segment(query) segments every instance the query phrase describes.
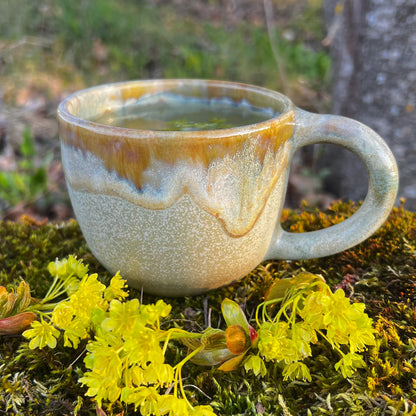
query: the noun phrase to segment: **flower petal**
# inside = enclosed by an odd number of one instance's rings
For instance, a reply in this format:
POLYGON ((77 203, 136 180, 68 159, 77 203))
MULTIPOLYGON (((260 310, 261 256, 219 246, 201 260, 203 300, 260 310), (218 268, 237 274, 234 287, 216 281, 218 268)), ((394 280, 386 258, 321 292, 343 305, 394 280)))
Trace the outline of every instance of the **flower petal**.
POLYGON ((232 371, 238 368, 242 362, 244 358, 245 354, 245 351, 244 353, 234 357, 226 361, 219 367, 218 366, 218 370, 226 372, 232 371))

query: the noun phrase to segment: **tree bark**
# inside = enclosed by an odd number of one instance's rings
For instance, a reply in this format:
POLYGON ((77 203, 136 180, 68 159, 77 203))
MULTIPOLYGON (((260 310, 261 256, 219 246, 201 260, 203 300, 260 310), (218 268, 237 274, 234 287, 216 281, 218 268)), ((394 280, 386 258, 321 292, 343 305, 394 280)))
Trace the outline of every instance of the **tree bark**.
MULTIPOLYGON (((406 208, 416 210, 416 0, 325 0, 326 20, 328 24, 328 36, 326 41, 330 46, 333 63, 333 113, 347 116, 367 124, 384 138, 392 150, 398 162, 400 177, 399 198, 406 198, 406 208)), ((325 185, 330 192, 338 196, 354 200, 364 199, 367 189, 366 172, 361 162, 352 154, 331 146, 325 146, 321 163, 332 172, 327 178, 325 185)))

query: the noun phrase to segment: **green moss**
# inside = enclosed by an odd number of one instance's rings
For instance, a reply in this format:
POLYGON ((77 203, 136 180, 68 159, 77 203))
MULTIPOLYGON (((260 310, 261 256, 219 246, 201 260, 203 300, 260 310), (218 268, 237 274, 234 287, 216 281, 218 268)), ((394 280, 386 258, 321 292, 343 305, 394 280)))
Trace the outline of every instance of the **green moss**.
MULTIPOLYGON (((186 365, 183 374, 191 402, 211 403, 219 415, 244 415, 410 415, 416 413, 416 312, 416 213, 411 213, 402 206, 395 207, 385 225, 370 238, 354 248, 327 258, 293 262, 277 261, 264 263, 242 280, 229 286, 198 297, 170 299, 173 308, 170 319, 187 329, 202 329, 210 320, 212 327, 225 326, 221 316, 221 302, 226 296, 241 304, 249 318, 270 284, 277 278, 287 277, 302 269, 323 275, 331 286, 341 285, 352 298, 365 303, 367 313, 373 318, 380 337, 377 345, 364 354, 367 366, 346 381, 333 367, 338 358, 325 344, 316 344, 307 364, 311 370, 312 382, 283 382, 279 365, 269 363, 267 375, 261 379, 240 369, 230 373, 222 373, 215 368, 186 365)), ((0 341, 0 406, 6 414, 49 415, 78 413, 83 415, 96 414, 94 403, 84 395, 84 389, 76 382, 83 368, 84 344, 76 351, 59 346, 54 350, 29 350, 22 337, 2 337, 0 341)), ((20 223, 0 222, 0 280, 3 285, 16 285, 22 277, 32 286, 33 296, 42 297, 51 281, 45 266, 52 260, 74 254, 89 264, 90 272, 97 272, 105 282, 111 277, 98 263, 89 251, 76 222, 72 221, 60 224, 37 225, 28 219, 20 223)), ((287 210, 283 212, 284 227, 294 232, 313 230, 339 222, 354 212, 359 207, 353 204, 336 202, 326 213, 305 206, 301 213, 287 210)), ((179 344, 167 354, 167 361, 176 362, 187 353, 179 344)), ((134 414, 131 408, 123 408, 117 403, 105 410, 108 415, 121 413, 134 414)), ((155 297, 144 295, 143 302, 155 302, 155 297)), ((133 289, 131 296, 140 298, 141 294, 133 289)))

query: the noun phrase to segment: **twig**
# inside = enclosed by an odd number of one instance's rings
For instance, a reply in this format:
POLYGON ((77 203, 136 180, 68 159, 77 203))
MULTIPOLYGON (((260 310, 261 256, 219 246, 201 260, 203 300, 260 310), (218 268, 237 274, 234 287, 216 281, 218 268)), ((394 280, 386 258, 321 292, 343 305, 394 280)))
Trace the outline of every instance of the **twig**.
POLYGON ((86 349, 85 347, 82 352, 76 357, 74 361, 69 364, 68 369, 72 368, 75 363, 85 354, 87 350, 86 349))
POLYGON ((23 38, 6 46, 1 50, 0 51, 0 56, 11 54, 9 53, 15 49, 16 49, 26 45, 41 47, 41 48, 50 47, 53 43, 54 42, 50 39, 38 37, 23 37, 23 38))
POLYGON ((203 300, 204 321, 206 329, 211 327, 211 308, 208 307, 208 297, 205 297, 203 300))
POLYGON ((276 41, 272 30, 273 26, 273 11, 272 2, 269 0, 263 0, 265 14, 265 18, 268 35, 269 41, 271 48, 276 64, 278 71, 280 81, 283 92, 287 95, 289 94, 289 84, 288 86, 284 65, 276 46, 276 41))
POLYGON ((205 393, 205 392, 195 385, 191 384, 187 384, 189 385, 183 385, 184 389, 188 387, 192 387, 199 391, 202 395, 204 395, 207 399, 212 400, 212 397, 211 397, 205 393))
POLYGON ((344 5, 345 1, 343 0, 337 2, 334 9, 334 16, 329 26, 326 37, 321 42, 323 46, 328 47, 332 44, 342 26, 342 14, 344 9, 344 5))

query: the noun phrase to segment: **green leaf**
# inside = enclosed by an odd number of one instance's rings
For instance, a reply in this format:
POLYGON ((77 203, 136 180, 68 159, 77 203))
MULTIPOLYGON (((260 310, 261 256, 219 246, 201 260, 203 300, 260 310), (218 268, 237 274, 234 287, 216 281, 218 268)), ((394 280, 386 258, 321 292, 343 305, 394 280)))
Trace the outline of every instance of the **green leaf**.
POLYGON ((318 282, 325 283, 324 279, 321 275, 317 275, 312 273, 303 271, 296 275, 290 278, 281 279, 277 279, 270 287, 267 292, 265 296, 265 300, 276 300, 283 299, 286 295, 288 289, 294 288, 295 290, 299 290, 304 289, 313 283, 318 282))
POLYGON ((244 367, 246 371, 250 371, 251 370, 254 374, 256 376, 260 375, 263 377, 267 374, 267 370, 264 362, 262 358, 258 355, 249 355, 244 361, 244 367))
POLYGON ((279 279, 273 283, 270 287, 265 295, 265 300, 276 300, 283 299, 285 296, 286 292, 289 288, 293 287, 293 279, 279 279))
POLYGON ((204 345, 204 348, 207 349, 223 348, 226 344, 226 339, 224 330, 218 329, 209 328, 204 331, 204 332, 201 338, 201 344, 204 345))
POLYGON ((4 318, 15 315, 24 311, 28 307, 31 302, 30 287, 25 281, 21 281, 19 285, 16 290, 11 290, 9 293, 4 286, 0 286, 0 318, 4 318))
POLYGON ((182 342, 192 350, 194 350, 202 345, 204 346, 203 350, 191 358, 192 362, 198 365, 206 366, 217 365, 235 356, 235 355, 231 353, 227 347, 225 332, 219 329, 208 328, 202 336, 200 340, 196 339, 182 339, 182 342))
POLYGON ((13 307, 11 310, 9 315, 14 315, 24 311, 30 304, 32 300, 30 292, 30 287, 26 282, 22 280, 17 288, 15 293, 13 293, 15 300, 13 307))
POLYGON ((27 125, 23 132, 23 141, 20 147, 20 150, 23 156, 29 157, 33 157, 35 155, 36 151, 34 144, 34 143, 30 129, 27 125))
POLYGON ((324 283, 325 285, 325 279, 320 275, 315 274, 308 272, 303 271, 292 278, 293 280, 293 284, 297 287, 295 288, 301 289, 305 288, 311 284, 317 282, 324 283))
POLYGON ((41 167, 36 170, 36 171, 31 177, 29 187, 31 196, 36 196, 40 193, 42 193, 46 191, 47 185, 47 173, 45 167, 41 167))
POLYGON ((246 334, 249 335, 249 327, 248 322, 244 313, 241 309, 239 305, 235 302, 227 298, 223 300, 221 305, 222 313, 226 322, 227 326, 240 325, 243 329, 246 334))

